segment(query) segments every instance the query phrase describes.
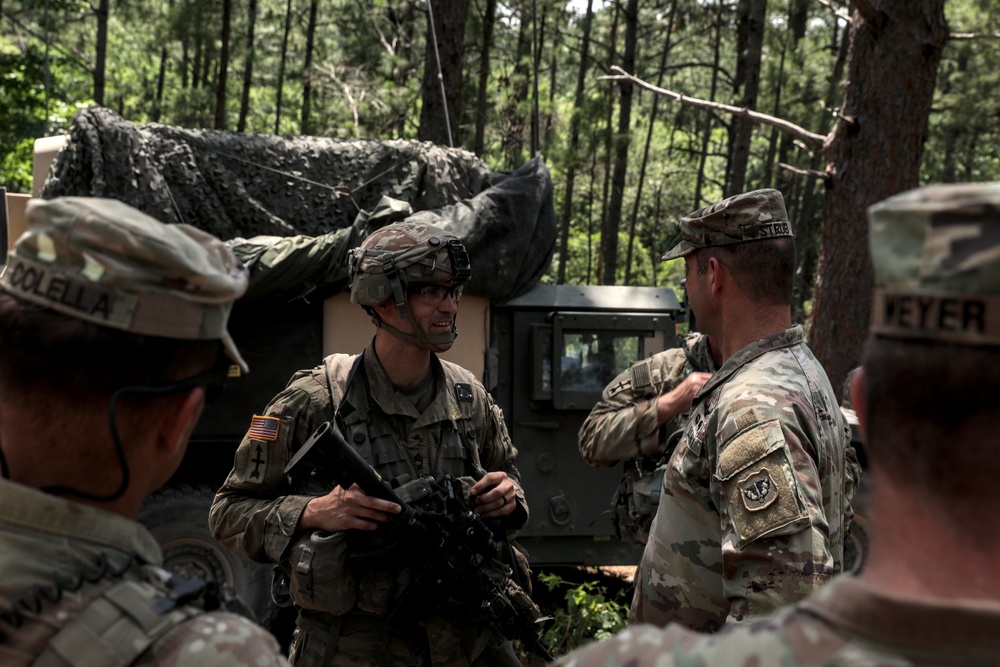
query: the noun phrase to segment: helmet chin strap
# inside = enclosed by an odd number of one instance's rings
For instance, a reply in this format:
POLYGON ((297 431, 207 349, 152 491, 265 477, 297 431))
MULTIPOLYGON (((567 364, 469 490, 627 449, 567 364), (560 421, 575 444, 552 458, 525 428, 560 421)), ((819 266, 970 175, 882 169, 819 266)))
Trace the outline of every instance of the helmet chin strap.
POLYGON ((377 317, 372 317, 373 321, 377 326, 385 329, 395 336, 403 340, 417 345, 432 352, 439 353, 444 352, 450 349, 450 344, 454 341, 458 334, 458 330, 453 321, 451 333, 430 336, 424 333, 414 334, 404 332, 377 317))

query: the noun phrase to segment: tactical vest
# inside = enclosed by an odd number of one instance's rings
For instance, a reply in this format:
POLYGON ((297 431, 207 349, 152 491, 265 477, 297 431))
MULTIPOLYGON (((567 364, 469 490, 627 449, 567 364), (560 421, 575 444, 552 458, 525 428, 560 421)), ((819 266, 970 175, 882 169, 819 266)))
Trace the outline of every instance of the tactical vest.
POLYGON ((383 412, 371 397, 370 387, 364 372, 363 359, 348 388, 348 379, 355 361, 361 359, 361 355, 334 354, 324 359, 325 363, 312 371, 314 378, 327 386, 344 436, 383 478, 390 481, 430 474, 436 476, 447 474, 458 476, 481 473, 476 424, 485 422, 484 408, 475 391, 475 376, 469 371, 456 365, 443 363, 445 386, 436 390, 451 395, 463 394, 468 400, 456 400, 462 415, 456 423, 444 419, 435 424, 436 454, 423 470, 417 470, 396 428, 396 420, 383 412))
POLYGON ((68 621, 61 620, 66 611, 56 607, 42 612, 42 616, 51 616, 61 627, 47 640, 31 667, 126 667, 133 664, 158 641, 195 616, 204 613, 204 609, 191 605, 174 605, 167 582, 171 575, 161 568, 150 565, 138 565, 132 569, 141 573, 141 579, 127 579, 101 586, 90 587, 84 594, 86 605, 68 621))
MULTIPOLYGON (((485 407, 477 390, 475 376, 457 365, 442 363, 445 386, 436 389, 456 396, 461 416, 458 420, 443 419, 434 423, 427 432, 434 442, 428 449, 432 456, 421 471, 417 468, 398 431, 399 425, 395 417, 384 413, 372 397, 362 355, 335 354, 326 358, 323 364, 292 379, 292 383, 308 374, 329 392, 330 403, 336 412, 338 424, 345 438, 384 480, 406 482, 424 475, 480 476, 483 471, 480 465, 477 424, 486 424, 485 407)), ((370 565, 351 564, 346 535, 313 531, 292 544, 288 560, 283 566, 289 579, 291 597, 300 607, 340 615, 355 611, 384 617, 409 583, 409 572, 391 563, 370 565)), ((296 489, 315 495, 317 489, 296 489)))

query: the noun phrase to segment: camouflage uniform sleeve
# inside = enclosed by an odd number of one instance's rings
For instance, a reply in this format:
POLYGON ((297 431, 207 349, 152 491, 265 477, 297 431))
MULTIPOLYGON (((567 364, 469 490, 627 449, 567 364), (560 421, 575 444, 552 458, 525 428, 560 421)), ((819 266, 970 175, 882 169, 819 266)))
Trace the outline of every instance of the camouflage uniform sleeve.
POLYGON ((711 485, 714 498, 720 510, 722 534, 723 597, 731 602, 727 622, 740 622, 769 615, 782 606, 801 599, 829 580, 837 568, 830 550, 820 474, 814 459, 815 449, 795 419, 769 413, 765 407, 758 406, 735 412, 735 419, 729 419, 716 436, 720 446, 711 485))
POLYGON ((159 667, 287 667, 287 662, 275 638, 267 631, 242 616, 229 613, 207 613, 195 617, 161 639, 134 664, 140 667, 147 664, 159 667))
POLYGON ((295 535, 297 524, 306 505, 313 496, 295 494, 286 481, 283 470, 295 451, 305 442, 318 426, 332 417, 332 408, 316 382, 308 376, 293 383, 271 401, 262 415, 254 415, 249 430, 236 451, 234 467, 213 501, 209 518, 210 529, 217 540, 232 552, 258 562, 280 562, 295 535))
POLYGON ((670 667, 674 665, 685 665, 689 667, 702 667, 706 664, 684 650, 697 642, 703 636, 674 624, 664 628, 644 624, 629 627, 610 638, 590 643, 556 660, 552 667, 608 667, 614 665, 656 665, 660 667, 670 667))
MULTIPOLYGON (((676 387, 686 376, 689 370, 686 356, 681 348, 674 348, 639 362, 620 374, 604 389, 601 400, 596 404, 581 427, 578 438, 580 453, 588 464, 595 467, 610 466, 620 461, 641 456, 658 454, 662 445, 658 420, 656 398, 676 387)), ((664 424, 667 434, 680 427, 679 416, 664 424)))
POLYGON ((520 474, 514 463, 517 456, 517 451, 509 437, 502 411, 482 385, 477 382, 476 387, 481 396, 484 409, 483 426, 480 430, 483 434, 479 447, 480 462, 483 468, 489 471, 499 470, 505 472, 514 484, 516 501, 525 512, 524 518, 526 523, 528 509, 521 483, 520 474))

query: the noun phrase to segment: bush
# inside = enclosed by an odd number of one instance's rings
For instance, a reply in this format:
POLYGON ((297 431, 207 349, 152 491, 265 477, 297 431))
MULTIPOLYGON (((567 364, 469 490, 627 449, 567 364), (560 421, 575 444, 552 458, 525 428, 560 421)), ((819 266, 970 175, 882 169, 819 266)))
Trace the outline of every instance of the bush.
POLYGON ((606 585, 594 580, 580 583, 568 581, 558 574, 539 573, 538 579, 551 593, 565 588, 563 600, 566 606, 544 611, 553 616, 553 621, 543 637, 544 644, 554 656, 562 655, 591 641, 606 638, 624 629, 629 611, 628 601, 623 601, 626 586, 610 594, 606 585))

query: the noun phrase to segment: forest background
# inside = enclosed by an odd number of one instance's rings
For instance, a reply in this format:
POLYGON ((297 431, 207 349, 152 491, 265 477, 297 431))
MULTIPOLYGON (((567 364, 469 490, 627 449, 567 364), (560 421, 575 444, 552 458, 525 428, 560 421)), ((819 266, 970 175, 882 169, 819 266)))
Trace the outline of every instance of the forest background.
POLYGON ((66 132, 73 114, 91 104, 107 105, 129 121, 253 133, 376 139, 419 139, 468 149, 497 170, 512 170, 540 152, 552 173, 561 238, 546 281, 573 284, 667 285, 678 289, 683 263, 657 261, 677 236, 674 222, 688 212, 744 190, 775 186, 784 194, 799 246, 794 319, 808 324, 811 344, 837 386, 856 361, 871 309, 871 269, 867 258, 865 208, 885 197, 924 183, 998 180, 1000 176, 1000 107, 994 97, 1000 75, 1000 0, 514 0, 0 0, 0 186, 14 192, 30 191, 33 139, 66 132))

